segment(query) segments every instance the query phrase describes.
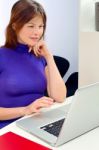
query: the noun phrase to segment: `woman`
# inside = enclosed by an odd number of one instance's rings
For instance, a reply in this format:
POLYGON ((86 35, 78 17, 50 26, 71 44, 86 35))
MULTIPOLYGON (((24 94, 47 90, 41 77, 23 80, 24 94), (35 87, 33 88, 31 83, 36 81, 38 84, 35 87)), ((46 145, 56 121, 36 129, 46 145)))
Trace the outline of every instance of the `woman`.
POLYGON ((58 102, 62 102, 65 98, 66 94, 66 88, 64 83, 58 71, 56 66, 52 55, 49 51, 43 39, 46 27, 46 15, 44 10, 42 6, 38 3, 32 0, 18 0, 12 8, 10 21, 7 27, 6 32, 6 38, 5 45, 0 48, 0 128, 1 128, 19 118, 23 116, 33 114, 31 113, 39 112, 41 108, 46 107, 50 107, 54 101, 58 102), (48 97, 44 96, 44 93, 47 88, 48 97))

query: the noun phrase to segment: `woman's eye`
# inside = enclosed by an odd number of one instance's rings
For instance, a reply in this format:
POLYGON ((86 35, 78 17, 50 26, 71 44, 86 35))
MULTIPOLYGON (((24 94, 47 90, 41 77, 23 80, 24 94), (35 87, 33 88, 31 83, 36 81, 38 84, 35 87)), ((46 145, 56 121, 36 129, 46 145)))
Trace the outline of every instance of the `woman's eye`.
MULTIPOLYGON (((31 26, 27 26, 30 28, 36 28, 35 26, 29 25, 31 26)), ((38 28, 43 28, 45 26, 42 25, 40 26, 37 27, 38 28)))
POLYGON ((29 26, 27 27, 34 28, 34 26, 33 26, 29 26))
POLYGON ((40 26, 39 27, 39 28, 43 28, 45 26, 42 25, 40 26))

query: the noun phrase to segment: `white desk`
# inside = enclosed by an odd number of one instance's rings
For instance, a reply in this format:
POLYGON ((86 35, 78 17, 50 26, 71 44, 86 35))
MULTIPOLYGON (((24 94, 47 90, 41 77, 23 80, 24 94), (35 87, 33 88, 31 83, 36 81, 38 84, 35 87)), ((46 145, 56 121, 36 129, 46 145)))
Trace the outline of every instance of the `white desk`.
MULTIPOLYGON (((48 146, 48 147, 53 149, 54 150, 99 150, 99 128, 97 128, 89 132, 88 133, 81 136, 61 146, 56 148, 54 147, 49 146, 49 145, 38 138, 25 131, 21 129, 16 126, 15 122, 7 126, 0 130, 0 135, 1 135, 9 131, 11 131, 22 136, 27 138, 31 140, 46 146, 48 146)), ((62 105, 70 103, 72 99, 72 97, 71 97, 67 99, 68 100, 63 103, 57 104, 55 104, 54 107, 53 105, 51 109, 55 109, 54 108, 62 106, 62 105)), ((44 112, 46 110, 45 108, 44 112)))

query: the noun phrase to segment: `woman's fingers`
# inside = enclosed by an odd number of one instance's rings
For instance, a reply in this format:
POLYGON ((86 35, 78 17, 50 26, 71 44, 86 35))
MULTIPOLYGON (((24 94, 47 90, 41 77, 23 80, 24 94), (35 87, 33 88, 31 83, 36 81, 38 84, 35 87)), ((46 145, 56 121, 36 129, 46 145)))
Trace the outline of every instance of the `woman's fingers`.
POLYGON ((41 103, 40 101, 38 105, 40 107, 38 108, 49 107, 54 103, 52 101, 42 100, 41 103))
POLYGON ((50 98, 45 97, 41 98, 34 102, 36 104, 34 104, 36 109, 44 108, 45 107, 49 107, 53 104, 53 100, 50 98))
POLYGON ((29 52, 33 51, 36 56, 39 57, 37 56, 41 56, 45 55, 46 51, 44 50, 48 48, 44 48, 47 46, 45 46, 45 42, 41 40, 38 42, 33 46, 29 46, 29 52))
POLYGON ((51 106, 51 104, 45 103, 39 103, 38 107, 37 105, 37 109, 38 109, 51 106))
POLYGON ((30 46, 28 52, 30 53, 32 50, 36 56, 38 56, 37 49, 37 45, 33 46, 35 47, 30 46))
POLYGON ((34 47, 34 49, 36 56, 40 56, 41 55, 41 51, 39 45, 37 43, 34 47))
POLYGON ((30 45, 28 52, 30 53, 32 51, 32 47, 30 45))
POLYGON ((37 49, 38 48, 36 44, 33 49, 35 55, 38 56, 37 49))
POLYGON ((44 96, 44 97, 41 98, 47 100, 53 102, 55 101, 52 99, 52 98, 44 96))
POLYGON ((37 101, 45 103, 53 104, 54 100, 51 98, 47 97, 43 97, 37 101))
POLYGON ((52 98, 46 97, 45 96, 43 97, 39 99, 38 99, 34 102, 28 106, 30 113, 37 112, 35 113, 40 112, 40 108, 46 108, 51 106, 54 102, 52 98))

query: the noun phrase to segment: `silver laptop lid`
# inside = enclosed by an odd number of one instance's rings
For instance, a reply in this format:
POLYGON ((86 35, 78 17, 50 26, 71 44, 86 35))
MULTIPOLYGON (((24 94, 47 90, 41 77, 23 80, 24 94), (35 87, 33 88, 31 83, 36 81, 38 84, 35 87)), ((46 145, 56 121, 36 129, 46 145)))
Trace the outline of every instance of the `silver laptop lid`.
POLYGON ((60 145, 70 140, 75 138, 76 137, 81 135, 99 126, 99 83, 95 83, 95 84, 90 85, 77 90, 77 91, 74 97, 71 107, 69 111, 66 119, 64 123, 61 131, 57 141, 56 145, 60 145))

